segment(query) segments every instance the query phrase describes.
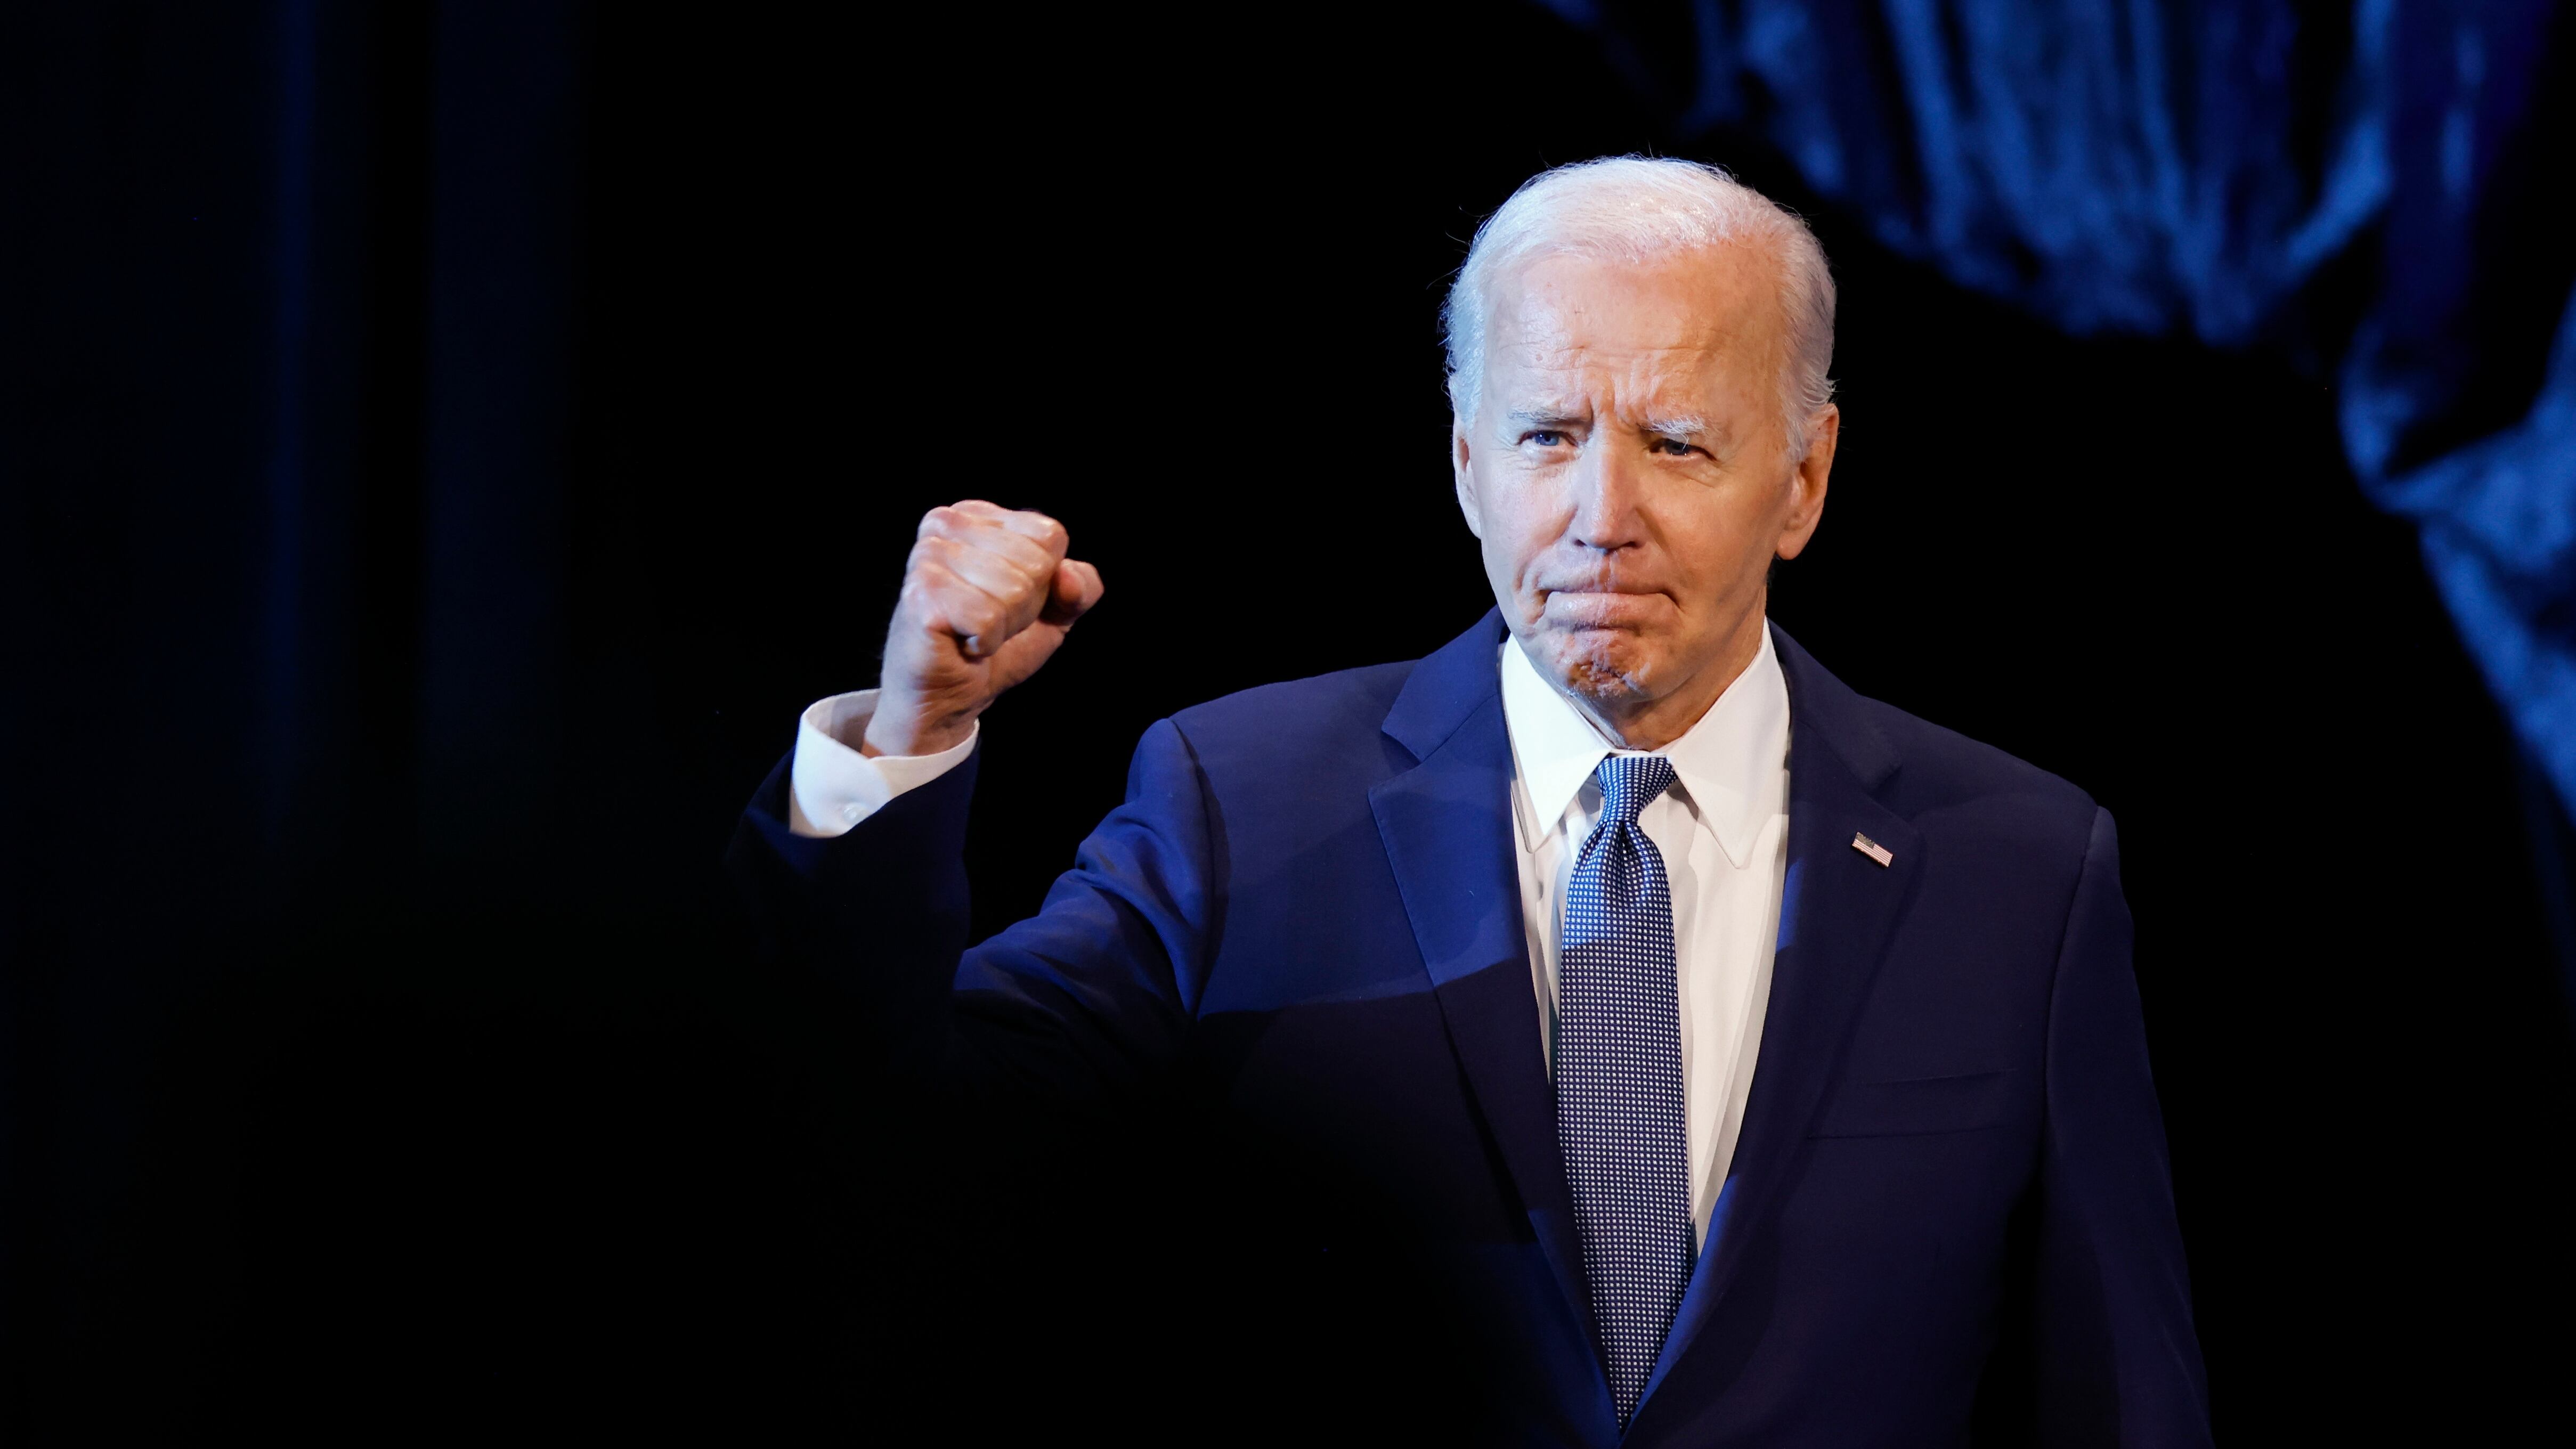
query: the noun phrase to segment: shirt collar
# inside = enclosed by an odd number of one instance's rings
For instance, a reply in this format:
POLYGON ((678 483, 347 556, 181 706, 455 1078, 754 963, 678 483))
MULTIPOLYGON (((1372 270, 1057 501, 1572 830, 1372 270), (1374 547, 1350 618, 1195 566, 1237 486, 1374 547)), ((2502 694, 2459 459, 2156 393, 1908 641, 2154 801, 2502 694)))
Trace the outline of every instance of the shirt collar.
MULTIPOLYGON (((1786 808, 1785 767, 1789 728, 1789 703, 1785 681, 1766 622, 1756 657, 1693 727, 1657 753, 1671 760, 1684 791, 1734 867, 1743 868, 1764 825, 1786 808)), ((1602 758, 1615 750, 1584 715, 1538 672, 1513 636, 1505 638, 1500 668, 1504 712, 1521 784, 1523 848, 1534 850, 1555 830, 1602 758)))

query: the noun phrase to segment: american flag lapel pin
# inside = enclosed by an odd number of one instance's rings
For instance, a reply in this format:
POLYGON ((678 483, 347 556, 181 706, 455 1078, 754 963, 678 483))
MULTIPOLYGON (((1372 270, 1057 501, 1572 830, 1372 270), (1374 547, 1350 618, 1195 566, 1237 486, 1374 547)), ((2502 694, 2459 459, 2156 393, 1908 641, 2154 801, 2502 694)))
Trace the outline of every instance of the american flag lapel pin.
POLYGON ((1856 833, 1851 843, 1854 849, 1871 859, 1883 868, 1891 866, 1893 857, 1890 851, 1862 833, 1856 833))

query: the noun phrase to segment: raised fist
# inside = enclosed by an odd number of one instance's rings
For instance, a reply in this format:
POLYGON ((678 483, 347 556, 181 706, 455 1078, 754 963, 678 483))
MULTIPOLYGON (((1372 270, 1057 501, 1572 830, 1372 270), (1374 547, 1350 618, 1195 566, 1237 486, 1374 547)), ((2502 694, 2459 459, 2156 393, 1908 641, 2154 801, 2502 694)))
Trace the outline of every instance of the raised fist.
POLYGON ((1075 620, 1099 601, 1104 587, 1094 566, 1066 558, 1068 536, 1062 525, 1044 515, 972 500, 931 510, 921 522, 886 643, 878 706, 866 729, 862 750, 868 755, 919 755, 939 752, 967 739, 975 719, 1003 692, 1032 675, 1060 646, 1075 620))

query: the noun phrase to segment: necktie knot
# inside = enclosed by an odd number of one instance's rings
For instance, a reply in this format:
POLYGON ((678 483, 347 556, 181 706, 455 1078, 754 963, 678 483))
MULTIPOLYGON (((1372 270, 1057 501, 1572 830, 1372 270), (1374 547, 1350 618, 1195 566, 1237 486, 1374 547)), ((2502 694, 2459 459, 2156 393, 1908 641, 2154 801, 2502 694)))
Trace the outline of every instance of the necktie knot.
POLYGON ((1593 775, 1604 800, 1601 825, 1635 827, 1644 807, 1671 786, 1676 774, 1670 759, 1655 755, 1605 756, 1593 775))

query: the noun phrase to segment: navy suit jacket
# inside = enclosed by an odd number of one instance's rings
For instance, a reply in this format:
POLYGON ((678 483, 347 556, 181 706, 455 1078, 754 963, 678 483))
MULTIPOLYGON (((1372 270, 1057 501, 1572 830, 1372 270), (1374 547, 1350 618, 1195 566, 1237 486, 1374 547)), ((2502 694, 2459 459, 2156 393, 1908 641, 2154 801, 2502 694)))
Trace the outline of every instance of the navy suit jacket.
POLYGON ((2009 756, 1855 694, 1775 630, 1792 706, 1788 863, 1771 997, 1740 1145, 1657 1371, 1623 1437, 1592 1336, 1520 915, 1496 614, 1426 659, 1258 688, 1185 711, 1150 728, 1133 758, 1126 801, 1097 828, 1037 915, 967 950, 962 831, 973 771, 963 766, 831 842, 788 834, 782 766, 747 814, 736 857, 772 934, 827 967, 859 970, 886 1034, 869 1049, 1046 1094, 1084 1094, 1189 1068, 1220 1112, 1368 1182, 1480 1308, 1512 1441, 1556 1445, 1944 1445, 1966 1443, 2007 1324, 2023 1346, 2003 1413, 2044 1444, 2158 1446, 2206 1443, 2205 1391, 2134 980, 2112 820, 2081 791, 2009 756), (1853 847, 1856 832, 1893 852, 1885 866, 1853 847))

